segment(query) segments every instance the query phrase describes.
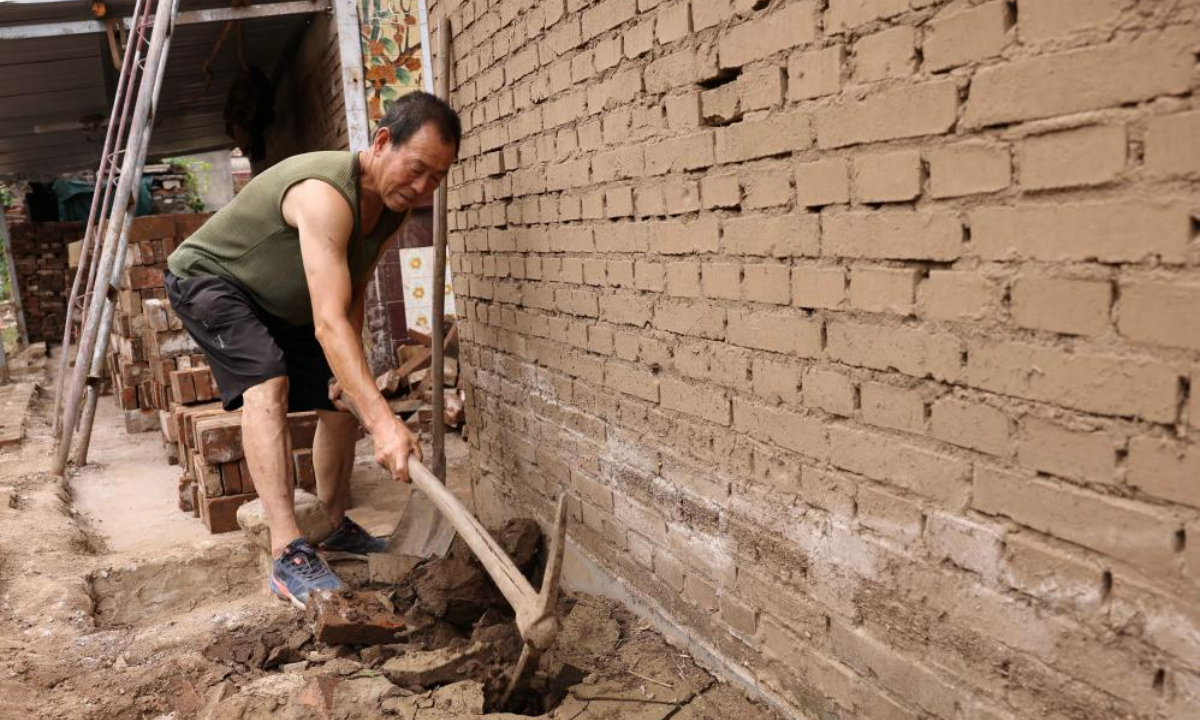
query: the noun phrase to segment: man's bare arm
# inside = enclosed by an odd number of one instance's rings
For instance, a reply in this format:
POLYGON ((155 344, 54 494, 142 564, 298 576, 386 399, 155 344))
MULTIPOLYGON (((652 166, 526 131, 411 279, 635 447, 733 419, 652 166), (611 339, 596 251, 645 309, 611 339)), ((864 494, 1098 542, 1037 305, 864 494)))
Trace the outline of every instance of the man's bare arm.
POLYGON ((407 454, 412 451, 420 457, 419 445, 409 429, 394 416, 375 384, 362 347, 361 333, 363 293, 354 293, 346 259, 354 221, 350 208, 340 193, 323 181, 309 180, 298 184, 289 190, 283 203, 283 214, 286 221, 298 228, 307 282, 309 287, 316 334, 341 389, 357 409, 367 430, 375 439, 377 459, 398 478, 407 480, 407 454))

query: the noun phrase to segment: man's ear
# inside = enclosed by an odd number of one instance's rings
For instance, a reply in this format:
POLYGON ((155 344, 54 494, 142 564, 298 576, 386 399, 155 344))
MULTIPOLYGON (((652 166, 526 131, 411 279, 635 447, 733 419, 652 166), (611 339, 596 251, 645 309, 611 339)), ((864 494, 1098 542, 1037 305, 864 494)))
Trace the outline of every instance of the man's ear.
POLYGON ((382 125, 377 128, 372 144, 374 150, 378 153, 383 153, 391 143, 390 131, 386 126, 382 125))

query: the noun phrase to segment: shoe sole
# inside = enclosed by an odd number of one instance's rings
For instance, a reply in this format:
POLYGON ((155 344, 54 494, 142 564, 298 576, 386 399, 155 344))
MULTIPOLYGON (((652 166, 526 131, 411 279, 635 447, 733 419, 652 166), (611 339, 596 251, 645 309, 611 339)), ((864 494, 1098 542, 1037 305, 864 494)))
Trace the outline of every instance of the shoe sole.
POLYGON ((270 578, 273 592, 279 599, 287 601, 300 610, 306 610, 306 605, 288 591, 286 587, 275 578, 270 578))
POLYGON ((335 560, 353 560, 366 561, 369 557, 364 553, 357 553, 345 551, 327 550, 319 548, 317 550, 318 554, 328 561, 335 560))

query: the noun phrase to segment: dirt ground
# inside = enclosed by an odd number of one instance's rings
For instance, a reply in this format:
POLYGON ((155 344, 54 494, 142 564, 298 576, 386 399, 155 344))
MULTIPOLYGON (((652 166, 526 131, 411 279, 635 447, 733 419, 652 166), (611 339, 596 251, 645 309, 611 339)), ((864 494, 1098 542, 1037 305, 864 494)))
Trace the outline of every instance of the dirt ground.
MULTIPOLYGON (((398 718, 432 720, 473 717, 514 718, 521 715, 498 712, 498 694, 521 646, 504 604, 455 617, 435 617, 422 609, 414 587, 407 585, 368 588, 413 626, 403 642, 381 645, 326 645, 313 636, 314 619, 271 596, 265 585, 265 559, 241 532, 210 536, 199 521, 175 508, 177 468, 167 464, 157 434, 126 435, 110 397, 101 400, 90 465, 65 483, 49 474, 51 383, 44 375, 28 374, 17 381, 38 381, 45 390, 35 393, 23 443, 0 451, 0 718, 249 720, 253 718, 398 718)), ((556 720, 630 718, 634 720, 771 718, 775 715, 714 678, 621 607, 605 599, 579 595, 560 602, 563 627, 559 639, 510 710, 556 720)), ((355 518, 374 533, 388 533, 405 506, 406 490, 387 479, 371 460, 369 439, 360 443, 354 479, 355 518)), ((465 443, 449 442, 450 486, 469 502, 465 443)), ((366 576, 338 566, 346 577, 366 576)))

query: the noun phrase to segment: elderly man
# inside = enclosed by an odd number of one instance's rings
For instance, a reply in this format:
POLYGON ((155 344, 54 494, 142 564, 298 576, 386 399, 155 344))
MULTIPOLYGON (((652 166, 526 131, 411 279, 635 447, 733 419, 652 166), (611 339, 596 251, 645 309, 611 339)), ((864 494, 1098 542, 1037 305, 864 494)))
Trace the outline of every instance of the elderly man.
POLYGON ((431 95, 416 91, 394 102, 380 122, 369 149, 358 152, 313 152, 286 159, 254 178, 229 205, 219 211, 169 257, 166 286, 172 306, 208 358, 226 410, 242 407, 243 444, 249 467, 266 512, 274 559, 270 583, 275 594, 303 608, 311 590, 340 588, 342 584, 297 526, 288 470, 290 460, 286 412, 315 409, 319 416, 313 453, 319 495, 329 509, 337 531, 320 545, 323 551, 358 554, 381 551, 383 543, 345 516, 358 422, 349 414, 338 410, 342 393, 354 404, 373 439, 376 459, 398 480, 407 481, 407 455, 422 456, 416 436, 391 411, 375 385, 361 342, 366 284, 388 240, 396 235, 409 209, 430 197, 457 156, 461 135, 460 119, 446 103, 431 95))

